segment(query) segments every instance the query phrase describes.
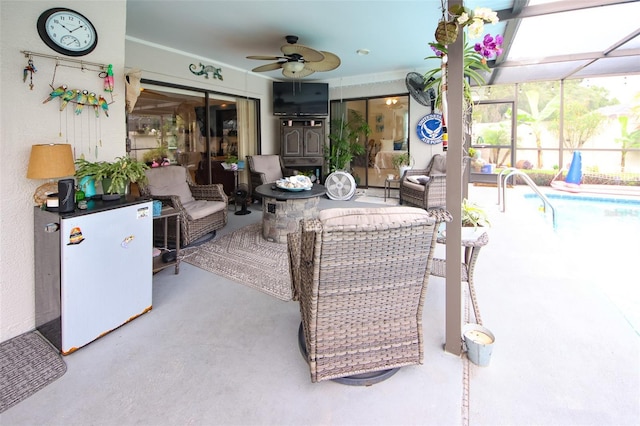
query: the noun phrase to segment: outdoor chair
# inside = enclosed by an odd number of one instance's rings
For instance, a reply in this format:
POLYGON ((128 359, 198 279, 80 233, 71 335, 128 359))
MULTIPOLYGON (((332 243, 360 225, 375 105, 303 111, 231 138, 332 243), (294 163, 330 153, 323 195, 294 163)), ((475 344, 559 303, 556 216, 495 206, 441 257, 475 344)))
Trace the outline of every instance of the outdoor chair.
POLYGON ((282 158, 278 155, 251 155, 253 156, 246 156, 250 174, 250 193, 253 198, 261 198, 253 191, 256 187, 266 183, 271 183, 283 178, 299 174, 297 170, 288 168, 283 165, 282 158))
MULTIPOLYGON (((185 167, 179 166, 165 166, 150 169, 146 171, 148 182, 139 185, 141 195, 162 201, 163 205, 172 207, 179 212, 180 222, 181 246, 185 247, 202 237, 224 227, 227 222, 228 199, 224 192, 221 184, 201 185, 194 184, 189 173, 185 167)), ((170 242, 175 234, 174 221, 169 221, 167 238, 170 242)))
POLYGON ((430 212, 414 207, 387 207, 383 208, 328 209, 321 211, 316 219, 302 219, 297 232, 289 234, 287 238, 293 298, 299 301, 301 320, 298 336, 298 343, 309 367, 312 382, 331 380, 353 385, 370 385, 390 377, 401 367, 423 363, 423 307, 432 261, 437 224, 451 215, 444 211, 430 212))
POLYGON ((441 208, 445 208, 446 204, 446 155, 441 154, 437 154, 433 156, 426 169, 408 169, 401 178, 399 186, 400 204, 420 207, 424 209, 441 208))

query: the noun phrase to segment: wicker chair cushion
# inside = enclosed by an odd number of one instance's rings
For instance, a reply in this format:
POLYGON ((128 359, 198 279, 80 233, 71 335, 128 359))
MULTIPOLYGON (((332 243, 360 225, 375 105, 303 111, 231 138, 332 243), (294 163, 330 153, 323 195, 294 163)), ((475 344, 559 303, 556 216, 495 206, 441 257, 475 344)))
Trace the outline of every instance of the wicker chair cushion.
POLYGON ((428 176, 424 175, 416 175, 414 176, 407 176, 407 180, 413 183, 424 185, 428 182, 430 178, 428 176))
POLYGON ((218 212, 226 209, 226 203, 219 201, 199 200, 195 200, 187 203, 183 203, 183 207, 186 209, 187 215, 190 220, 196 220, 218 212))
POLYGON ((279 179, 282 179, 283 177, 280 161, 280 157, 277 155, 258 155, 253 157, 253 171, 256 172, 263 173, 265 176, 265 182, 274 182, 279 179))
POLYGON ((339 208, 327 209, 320 211, 318 218, 323 224, 325 228, 332 226, 359 225, 366 224, 373 225, 380 224, 395 223, 401 221, 413 221, 419 219, 427 219, 431 220, 429 215, 423 209, 412 207, 388 207, 386 208, 339 208))
POLYGON ((424 192, 425 190, 425 184, 416 183, 409 181, 411 180, 406 180, 401 184, 405 187, 412 190, 424 192))
POLYGON ((438 154, 433 156, 432 162, 432 164, 429 175, 440 174, 446 174, 446 157, 447 156, 438 154))
POLYGON ((148 179, 149 192, 153 195, 162 196, 177 195, 180 199, 181 203, 186 204, 195 201, 186 179, 186 170, 184 167, 172 166, 148 169, 145 173, 148 179))

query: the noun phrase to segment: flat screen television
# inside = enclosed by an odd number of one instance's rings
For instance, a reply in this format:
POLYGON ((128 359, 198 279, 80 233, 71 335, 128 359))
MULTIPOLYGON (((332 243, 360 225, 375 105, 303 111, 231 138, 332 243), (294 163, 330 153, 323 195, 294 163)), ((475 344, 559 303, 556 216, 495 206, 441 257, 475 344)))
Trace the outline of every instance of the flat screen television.
POLYGON ((293 117, 308 116, 328 116, 329 112, 329 104, 328 83, 323 83, 291 81, 287 82, 273 82, 273 114, 276 116, 289 116, 293 117))

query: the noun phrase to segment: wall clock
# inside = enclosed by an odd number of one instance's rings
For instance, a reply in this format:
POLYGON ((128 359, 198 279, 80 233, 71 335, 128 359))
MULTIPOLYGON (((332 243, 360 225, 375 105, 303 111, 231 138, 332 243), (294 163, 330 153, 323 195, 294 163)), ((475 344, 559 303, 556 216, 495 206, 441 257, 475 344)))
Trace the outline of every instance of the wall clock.
POLYGON ((94 26, 85 16, 73 10, 65 8, 52 8, 42 13, 38 19, 37 24, 37 31, 44 43, 56 52, 69 56, 83 56, 93 51, 97 45, 98 36, 94 26))

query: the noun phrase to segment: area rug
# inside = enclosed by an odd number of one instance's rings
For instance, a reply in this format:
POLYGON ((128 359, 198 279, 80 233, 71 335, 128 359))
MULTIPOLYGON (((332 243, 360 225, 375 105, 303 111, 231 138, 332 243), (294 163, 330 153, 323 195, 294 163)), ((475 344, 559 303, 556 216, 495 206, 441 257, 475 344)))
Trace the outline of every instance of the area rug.
POLYGON ((0 413, 27 398, 62 376, 66 371, 66 365, 58 351, 56 350, 36 332, 29 332, 11 339, 0 344, 0 413))
POLYGON ((284 301, 290 301, 292 297, 287 250, 287 245, 266 241, 262 236, 262 223, 255 223, 191 249, 183 250, 183 261, 210 272, 217 274, 265 293, 284 301))
POLYGON ((370 204, 381 204, 391 206, 395 206, 399 205, 399 200, 396 198, 389 198, 385 201, 383 197, 372 196, 368 196, 364 195, 365 196, 360 196, 355 199, 355 202, 367 203, 370 204))

